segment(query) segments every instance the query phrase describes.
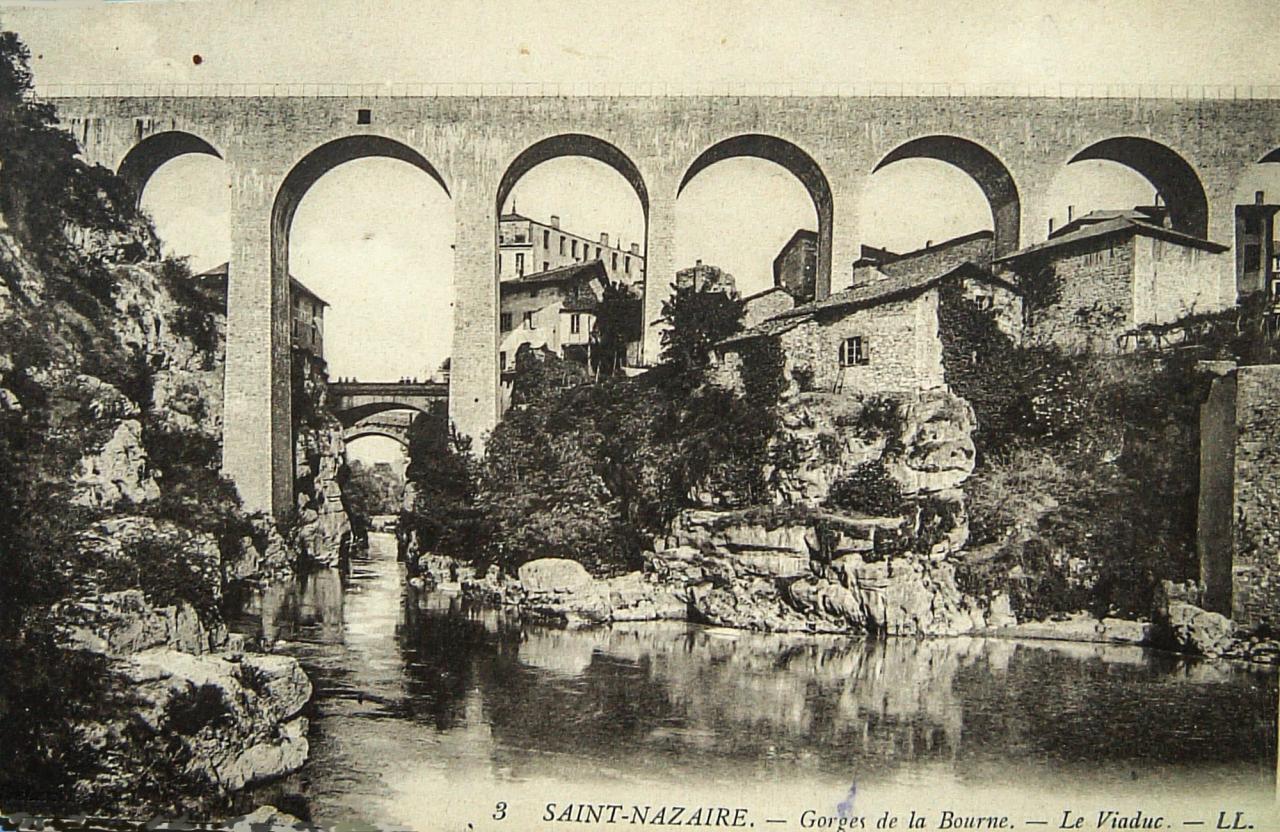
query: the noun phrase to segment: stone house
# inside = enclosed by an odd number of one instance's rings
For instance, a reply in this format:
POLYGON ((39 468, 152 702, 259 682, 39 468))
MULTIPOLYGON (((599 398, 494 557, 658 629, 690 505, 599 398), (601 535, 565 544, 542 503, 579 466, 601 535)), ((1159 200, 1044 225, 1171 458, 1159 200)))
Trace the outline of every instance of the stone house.
POLYGON ((815 296, 818 241, 817 232, 799 228, 781 249, 773 262, 774 286, 786 291, 799 303, 804 303, 814 300, 815 296))
POLYGON ((504 374, 513 370, 516 351, 524 344, 536 348, 545 348, 558 355, 581 353, 584 360, 595 325, 596 306, 603 294, 608 274, 601 261, 594 260, 526 275, 500 283, 500 369, 504 374))
MULTIPOLYGON (((290 334, 292 347, 306 352, 320 361, 324 361, 324 322, 325 310, 330 304, 296 278, 290 275, 290 334)), ((201 288, 225 299, 228 289, 229 263, 226 262, 193 276, 193 282, 201 288)))
POLYGON ((772 317, 718 344, 716 373, 721 384, 736 385, 742 369, 742 351, 753 339, 774 339, 784 352, 790 377, 803 389, 866 394, 909 393, 945 386, 939 312, 944 287, 953 286, 972 302, 994 309, 1009 310, 1007 317, 1016 321, 1021 312, 1017 289, 993 276, 981 262, 990 260, 991 235, 988 231, 908 254, 877 267, 868 266, 855 275, 855 285, 824 300, 801 305, 772 317))
POLYGON ((795 298, 785 289, 779 286, 775 286, 741 299, 745 305, 743 320, 743 328, 750 328, 768 319, 794 308, 796 304, 795 298))
POLYGON ((997 274, 1021 289, 1026 302, 1026 335, 1029 340, 1110 352, 1121 351, 1144 326, 1166 324, 1192 314, 1221 311, 1235 301, 1220 295, 1217 260, 1225 255, 1228 247, 1164 227, 1143 211, 1094 211, 1058 229, 1047 240, 995 260, 997 274))

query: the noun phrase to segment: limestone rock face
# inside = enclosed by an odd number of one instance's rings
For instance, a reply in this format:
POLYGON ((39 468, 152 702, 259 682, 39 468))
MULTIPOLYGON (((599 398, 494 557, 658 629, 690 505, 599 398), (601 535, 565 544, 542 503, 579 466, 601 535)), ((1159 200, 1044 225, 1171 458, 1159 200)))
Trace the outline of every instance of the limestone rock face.
POLYGON ((297 541, 304 557, 315 564, 330 568, 341 567, 349 553, 352 541, 352 526, 343 501, 343 494, 339 479, 346 452, 341 425, 333 420, 318 428, 300 428, 297 432, 295 457, 296 461, 295 480, 297 485, 298 515, 297 541))
POLYGON ((792 396, 780 404, 779 419, 789 452, 798 462, 784 470, 767 471, 779 504, 819 506, 827 497, 833 484, 863 463, 883 459, 890 474, 899 481, 905 494, 932 493, 955 489, 973 473, 976 452, 971 438, 977 422, 971 407, 965 400, 941 388, 913 394, 888 397, 862 397, 854 394, 808 392, 792 396))
MULTIPOLYGON (((220 656, 195 656, 170 650, 153 650, 137 654, 121 663, 118 670, 127 681, 138 706, 134 716, 153 730, 177 733, 189 771, 202 775, 218 793, 226 793, 294 771, 304 763, 308 753, 307 720, 299 714, 311 696, 312 686, 295 659, 272 656, 245 656, 236 661, 220 656)), ((111 726, 112 732, 125 726, 111 726)))
POLYGON ((193 608, 187 603, 157 608, 147 602, 141 590, 132 589, 101 594, 63 603, 53 610, 61 625, 61 636, 65 646, 110 655, 126 655, 160 647, 196 654, 218 649, 225 643, 227 635, 223 627, 206 628, 193 608))
MULTIPOLYGON (((169 521, 142 516, 118 516, 94 523, 78 535, 77 544, 106 569, 121 562, 132 562, 127 552, 133 547, 145 545, 163 552, 181 553, 181 558, 174 557, 175 569, 179 560, 186 563, 189 574, 173 576, 175 580, 191 581, 200 583, 213 601, 221 600, 221 556, 216 542, 212 535, 192 531, 169 521)), ((95 595, 104 591, 98 574, 74 576, 79 596, 95 595)))
POLYGON ((135 419, 126 419, 119 422, 111 436, 98 452, 82 459, 75 474, 76 500, 80 504, 96 508, 113 508, 126 501, 139 505, 160 497, 159 485, 148 469, 147 455, 142 443, 142 425, 135 419))
POLYGON ((857 554, 837 558, 828 569, 828 575, 850 592, 845 604, 851 604, 855 613, 854 623, 870 631, 896 635, 952 635, 970 631, 974 626, 973 606, 956 587, 951 565, 904 558, 865 563, 857 554))
POLYGON ((901 403, 903 452, 886 460, 891 474, 902 483, 904 493, 930 493, 956 489, 973 473, 976 457, 972 434, 976 427, 976 417, 968 402, 943 389, 933 389, 908 398, 901 403))

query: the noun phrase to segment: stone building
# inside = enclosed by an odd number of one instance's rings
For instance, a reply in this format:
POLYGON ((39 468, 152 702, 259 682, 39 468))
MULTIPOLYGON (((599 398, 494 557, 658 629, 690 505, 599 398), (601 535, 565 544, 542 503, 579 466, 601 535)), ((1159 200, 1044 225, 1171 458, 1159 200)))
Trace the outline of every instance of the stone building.
POLYGON ((1201 566, 1202 606, 1228 616, 1246 631, 1280 626, 1280 488, 1280 470, 1280 365, 1244 366, 1216 363, 1207 367, 1217 372, 1209 397, 1201 407, 1201 454, 1199 510, 1197 540, 1201 566))
POLYGON ((1149 211, 1137 209, 1128 211, 1096 211, 1079 218, 1055 231, 1049 239, 995 260, 998 274, 1020 287, 1026 300, 1026 335, 1032 341, 1051 341, 1067 347, 1119 352, 1125 346, 1124 336, 1148 325, 1168 324, 1191 314, 1220 311, 1233 303, 1235 298, 1223 298, 1218 274, 1228 247, 1164 227, 1149 211))
POLYGON ((733 275, 714 265, 704 264, 702 260, 697 260, 694 266, 685 268, 677 271, 674 284, 677 289, 692 289, 696 291, 721 291, 735 297, 737 296, 736 282, 733 275))
POLYGON ((783 289, 793 297, 797 303, 806 303, 815 299, 818 243, 817 232, 804 229, 798 229, 780 251, 773 261, 774 286, 783 289))
MULTIPOLYGON (((290 275, 290 327, 291 343, 294 348, 304 350, 320 361, 324 361, 324 314, 329 304, 297 279, 290 275)), ((224 263, 192 277, 208 290, 226 298, 228 284, 229 263, 224 263)))
POLYGON ((782 287, 775 286, 741 299, 745 305, 742 323, 744 328, 750 328, 768 319, 794 308, 796 304, 795 298, 782 287))
POLYGON ((1265 192, 1257 191, 1253 204, 1237 205, 1235 209, 1236 217, 1236 243, 1235 247, 1237 296, 1243 296, 1264 290, 1273 298, 1280 297, 1280 290, 1277 286, 1277 248, 1275 238, 1275 216, 1280 210, 1280 205, 1265 204, 1265 192))
POLYGON ((560 227, 560 217, 552 215, 546 224, 517 213, 508 213, 501 216, 499 224, 499 278, 504 282, 533 274, 555 270, 568 265, 599 261, 603 267, 608 281, 621 283, 631 288, 643 290, 645 273, 645 259, 637 242, 624 249, 620 240, 611 241, 608 233, 602 233, 595 240, 570 233, 560 227))
POLYGON ((754 339, 773 338, 783 350, 790 376, 803 389, 858 393, 909 393, 945 386, 939 314, 943 286, 956 286, 968 300, 993 308, 1009 310, 1007 317, 1016 320, 1021 311, 1017 289, 989 273, 992 236, 986 231, 903 255, 877 268, 868 265, 855 272, 855 285, 822 301, 799 305, 721 342, 717 348, 719 380, 730 385, 741 371, 741 350, 754 339))
POLYGON ((587 361, 595 319, 596 305, 602 296, 607 274, 603 262, 592 260, 532 274, 501 282, 499 367, 504 376, 514 371, 514 358, 521 345, 527 344, 536 349, 544 348, 558 355, 587 361))

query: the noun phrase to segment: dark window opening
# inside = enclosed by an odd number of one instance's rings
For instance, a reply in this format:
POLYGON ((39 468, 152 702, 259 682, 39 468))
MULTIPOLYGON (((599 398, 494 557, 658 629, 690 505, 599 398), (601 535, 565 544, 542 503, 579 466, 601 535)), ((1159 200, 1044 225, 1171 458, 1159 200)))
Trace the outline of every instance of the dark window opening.
POLYGON ((366 125, 371 124, 371 109, 361 108, 357 110, 357 124, 362 125, 366 125))
POLYGON ((845 339, 841 344, 840 351, 840 362, 842 367, 869 364, 869 354, 866 339, 861 336, 854 336, 845 339))

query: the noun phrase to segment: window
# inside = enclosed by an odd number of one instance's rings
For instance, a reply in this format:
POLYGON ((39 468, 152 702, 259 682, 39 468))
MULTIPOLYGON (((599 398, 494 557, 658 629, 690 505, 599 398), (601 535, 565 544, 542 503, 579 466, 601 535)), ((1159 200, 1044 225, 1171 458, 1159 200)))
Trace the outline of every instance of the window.
POLYGON ((500 274, 503 268, 503 255, 499 252, 498 259, 498 268, 500 274))
POLYGON ((500 370, 505 371, 507 367, 507 351, 500 351, 500 370))
POLYGON ((502 312, 500 315, 500 326, 502 331, 505 332, 512 330, 513 317, 511 312, 502 312))
POLYGON ((992 295, 979 294, 974 297, 974 302, 979 309, 984 310, 989 310, 993 308, 994 303, 994 299, 992 295))
POLYGON ((602 251, 601 247, 597 246, 595 250, 595 259, 601 259, 602 255, 602 251))
POLYGON ((542 271, 547 271, 551 268, 550 267, 549 261, 544 260, 542 264, 542 271))
POLYGON ((525 311, 523 314, 523 325, 525 329, 534 329, 533 323, 534 311, 525 311))
POLYGON ((357 110, 357 125, 366 125, 371 124, 371 110, 362 108, 357 110))
POLYGON ((543 249, 550 249, 550 234, 549 230, 543 230, 543 249))
POLYGON ((565 239, 564 235, 561 235, 559 241, 559 251, 560 255, 565 255, 565 239))
POLYGON ((575 240, 571 240, 571 256, 576 259, 578 256, 578 242, 575 240))
POLYGON ((615 271, 618 269, 618 255, 616 252, 612 254, 612 270, 615 271))
POLYGON ((854 336, 845 339, 841 344, 840 351, 840 363, 843 368, 857 364, 862 365, 869 364, 869 354, 866 339, 861 336, 854 336))
POLYGON ((581 316, 578 312, 571 315, 570 322, 570 330, 571 334, 580 334, 581 328, 581 316))
POLYGON ((524 276, 524 267, 525 259, 523 253, 516 253, 516 262, 515 267, 517 276, 524 276))
POLYGON ((630 256, 626 256, 624 260, 624 269, 625 273, 630 274, 631 270, 631 260, 630 256))

